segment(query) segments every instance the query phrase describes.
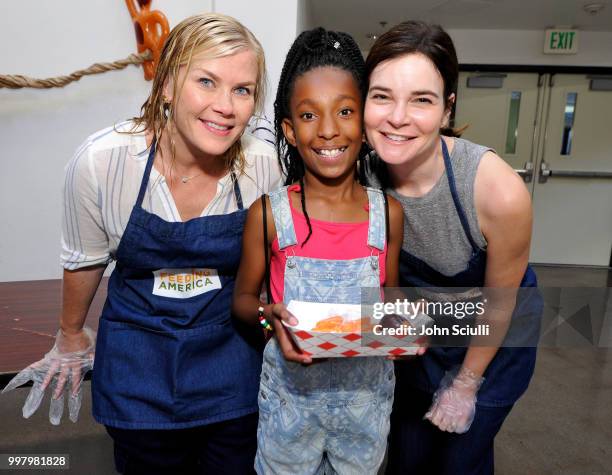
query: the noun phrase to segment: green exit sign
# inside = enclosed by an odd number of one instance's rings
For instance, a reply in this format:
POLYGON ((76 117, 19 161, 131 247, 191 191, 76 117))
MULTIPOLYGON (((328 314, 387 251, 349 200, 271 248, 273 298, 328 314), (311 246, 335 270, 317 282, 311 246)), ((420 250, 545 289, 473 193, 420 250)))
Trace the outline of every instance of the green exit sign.
POLYGON ((576 54, 578 51, 578 30, 564 29, 548 29, 545 34, 544 49, 544 54, 576 54))

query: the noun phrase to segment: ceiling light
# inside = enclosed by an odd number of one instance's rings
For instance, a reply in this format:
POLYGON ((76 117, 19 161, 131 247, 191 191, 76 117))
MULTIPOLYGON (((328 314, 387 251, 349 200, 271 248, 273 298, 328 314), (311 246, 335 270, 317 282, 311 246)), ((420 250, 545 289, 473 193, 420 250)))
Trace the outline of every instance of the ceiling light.
POLYGON ((582 6, 583 10, 591 15, 595 15, 599 13, 605 6, 605 4, 600 2, 595 2, 591 3, 588 3, 582 6))

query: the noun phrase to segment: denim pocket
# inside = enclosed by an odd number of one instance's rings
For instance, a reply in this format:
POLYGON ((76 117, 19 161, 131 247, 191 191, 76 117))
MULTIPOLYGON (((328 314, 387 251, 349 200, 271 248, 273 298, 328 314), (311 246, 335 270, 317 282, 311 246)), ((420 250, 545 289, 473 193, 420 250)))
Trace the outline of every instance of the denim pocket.
POLYGON ((362 287, 380 287, 380 277, 378 269, 371 268, 369 258, 361 258, 350 260, 328 260, 298 257, 294 257, 295 263, 292 267, 287 265, 285 269, 284 286, 284 301, 297 300, 312 302, 355 304, 360 304, 362 300, 362 287))
POLYGON ((272 389, 265 384, 261 384, 258 399, 260 414, 260 421, 259 428, 262 436, 271 438, 279 442, 286 443, 294 442, 298 443, 310 424, 308 421, 310 411, 297 407, 291 399, 284 392, 280 392, 272 389))
POLYGON ((314 285, 305 285, 302 283, 296 288, 294 294, 297 295, 297 300, 309 302, 329 303, 330 302, 346 304, 361 304, 361 287, 344 287, 329 285, 329 282, 321 282, 314 285))
POLYGON ((258 399, 259 413, 260 421, 267 421, 271 414, 278 410, 281 405, 281 401, 277 394, 273 391, 267 388, 264 384, 260 384, 260 389, 258 395, 258 399))

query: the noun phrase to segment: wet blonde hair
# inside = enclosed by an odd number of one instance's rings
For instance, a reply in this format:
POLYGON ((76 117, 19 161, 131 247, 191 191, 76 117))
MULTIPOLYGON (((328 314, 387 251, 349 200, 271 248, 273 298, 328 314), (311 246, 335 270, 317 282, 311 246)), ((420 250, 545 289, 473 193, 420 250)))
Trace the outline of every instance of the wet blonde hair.
MULTIPOLYGON (((264 54, 262 46, 249 29, 232 17, 216 13, 207 13, 189 17, 182 21, 172 29, 163 47, 155 73, 150 95, 142 106, 140 116, 134 118, 135 130, 149 130, 153 132, 153 137, 159 143, 173 114, 184 83, 178 81, 180 68, 185 67, 188 72, 194 57, 209 59, 225 57, 246 50, 255 52, 257 64, 257 77, 254 92, 255 112, 261 111, 264 99, 266 79, 264 54), (173 88, 171 103, 165 101, 164 88, 167 83, 171 84, 173 88)), ((244 156, 240 138, 228 150, 224 156, 228 169, 244 172, 244 156)), ((175 155, 174 144, 171 140, 171 157, 173 162, 175 155)))

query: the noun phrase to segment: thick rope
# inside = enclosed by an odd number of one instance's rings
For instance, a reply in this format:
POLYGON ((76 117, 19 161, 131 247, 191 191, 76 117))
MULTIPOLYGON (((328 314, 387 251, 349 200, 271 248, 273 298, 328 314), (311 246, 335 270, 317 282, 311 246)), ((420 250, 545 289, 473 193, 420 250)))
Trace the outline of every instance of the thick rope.
POLYGON ((35 79, 20 75, 0 75, 0 88, 9 88, 13 89, 24 88, 35 88, 42 89, 46 88, 63 87, 68 84, 77 80, 86 75, 98 74, 109 71, 123 69, 132 64, 137 65, 152 59, 152 53, 148 50, 140 54, 130 54, 127 58, 109 63, 96 63, 85 69, 76 71, 69 75, 45 79, 35 79))

